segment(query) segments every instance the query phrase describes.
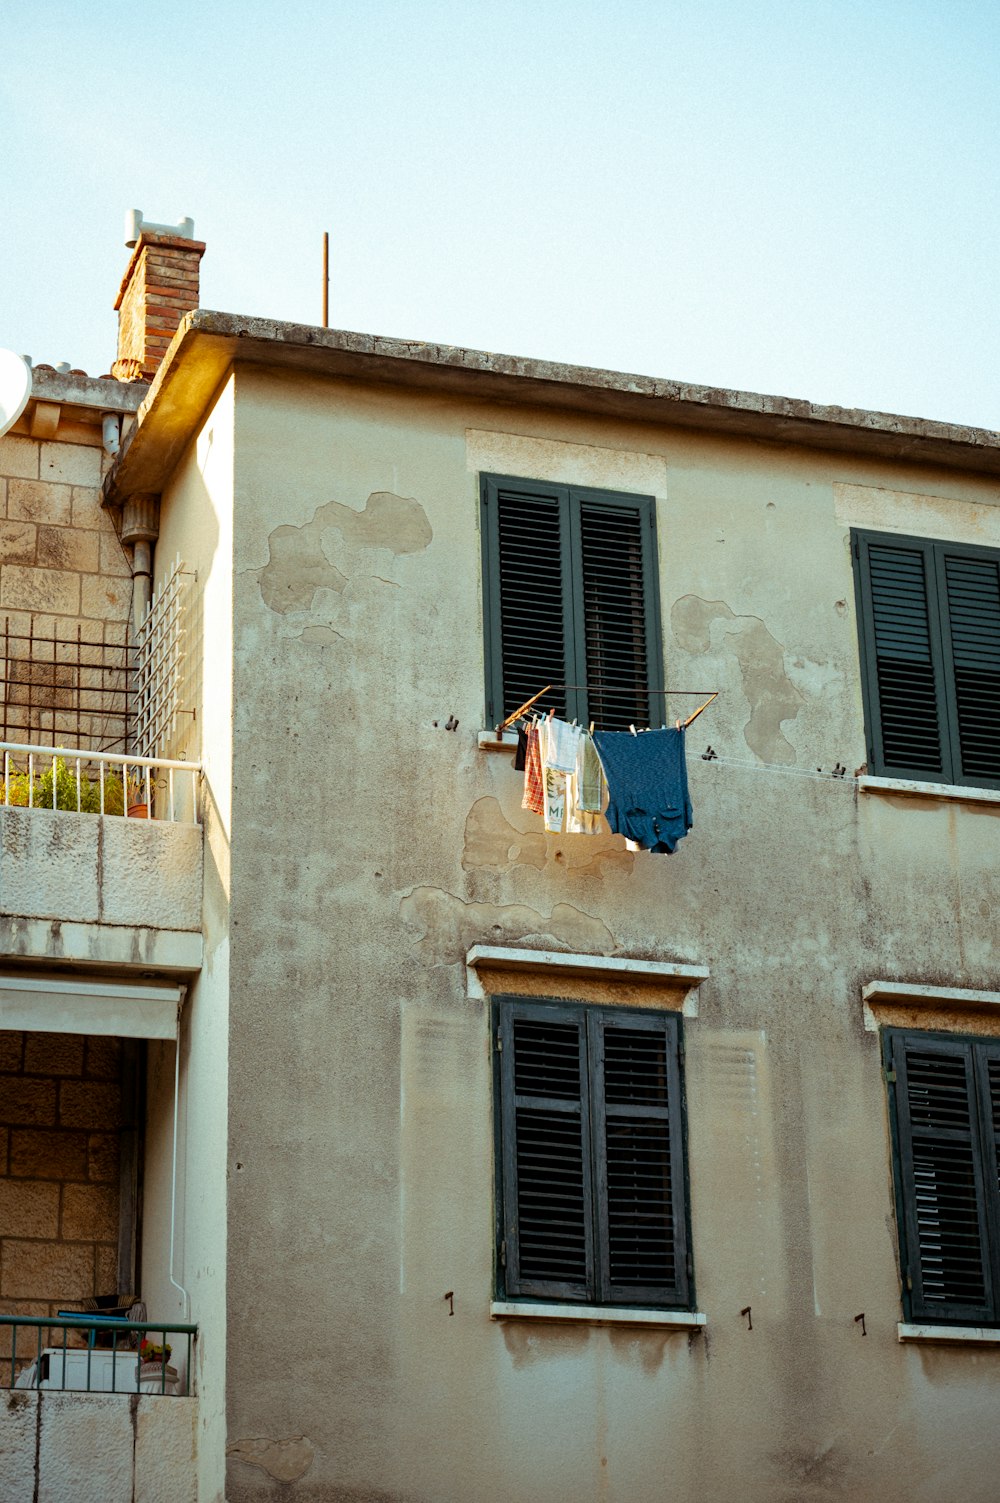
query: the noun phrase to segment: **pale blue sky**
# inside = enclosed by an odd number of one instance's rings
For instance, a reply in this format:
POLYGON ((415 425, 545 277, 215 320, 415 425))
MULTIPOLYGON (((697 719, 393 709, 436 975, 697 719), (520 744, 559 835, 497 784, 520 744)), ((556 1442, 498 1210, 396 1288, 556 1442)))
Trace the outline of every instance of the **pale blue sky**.
POLYGON ((6 0, 0 66, 3 232, 0 242, 0 345, 101 373, 115 356, 114 295, 127 258, 121 222, 129 206, 165 222, 190 214, 209 247, 201 268, 204 307, 319 323, 321 231, 332 233, 331 322, 338 326, 994 427, 1000 423, 997 353, 1000 348, 1000 4, 995 0, 555 0, 330 0, 326 3, 182 0, 154 7, 139 0, 6 0))

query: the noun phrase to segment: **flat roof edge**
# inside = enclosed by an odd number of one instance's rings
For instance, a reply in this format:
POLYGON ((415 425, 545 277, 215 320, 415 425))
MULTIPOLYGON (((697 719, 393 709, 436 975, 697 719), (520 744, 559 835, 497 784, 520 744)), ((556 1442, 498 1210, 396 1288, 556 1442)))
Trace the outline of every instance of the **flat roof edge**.
POLYGON ((105 492, 109 501, 142 489, 155 489, 150 469, 170 470, 180 451, 179 423, 194 422, 230 364, 245 363, 514 403, 525 402, 619 418, 671 424, 761 441, 844 451, 1000 475, 1000 431, 873 411, 815 404, 806 400, 721 388, 484 351, 199 309, 185 316, 140 409, 139 422, 108 477, 105 492), (198 371, 190 370, 190 356, 198 352, 198 371))

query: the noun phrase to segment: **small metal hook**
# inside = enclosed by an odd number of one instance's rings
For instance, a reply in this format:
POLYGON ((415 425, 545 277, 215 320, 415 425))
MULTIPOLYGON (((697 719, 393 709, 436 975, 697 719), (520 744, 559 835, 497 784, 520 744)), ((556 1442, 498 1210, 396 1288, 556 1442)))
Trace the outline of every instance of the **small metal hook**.
POLYGON ((751 1306, 749 1305, 742 1308, 740 1312, 741 1316, 747 1318, 748 1323, 747 1330, 751 1332, 753 1328, 751 1310, 751 1306))

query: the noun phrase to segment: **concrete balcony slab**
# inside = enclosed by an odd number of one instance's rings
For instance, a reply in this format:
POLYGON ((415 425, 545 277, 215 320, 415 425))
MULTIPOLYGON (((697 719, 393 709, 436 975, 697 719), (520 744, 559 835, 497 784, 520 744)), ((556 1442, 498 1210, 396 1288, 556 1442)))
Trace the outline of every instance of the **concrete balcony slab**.
POLYGON ((139 931, 201 932, 203 833, 199 825, 95 815, 50 809, 2 807, 0 811, 0 919, 48 921, 63 925, 122 926, 139 931))

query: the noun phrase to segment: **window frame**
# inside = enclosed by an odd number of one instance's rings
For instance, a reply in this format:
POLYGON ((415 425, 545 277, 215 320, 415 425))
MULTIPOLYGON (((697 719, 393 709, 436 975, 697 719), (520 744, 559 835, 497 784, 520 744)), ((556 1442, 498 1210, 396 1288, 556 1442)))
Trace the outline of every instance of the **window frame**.
POLYGON ((963 776, 959 711, 956 690, 952 637, 945 568, 946 557, 987 560, 1000 566, 1000 549, 983 545, 953 543, 946 540, 852 527, 850 535, 856 606, 866 749, 870 773, 875 776, 906 779, 949 786, 1000 790, 1000 777, 963 776), (869 555, 872 545, 920 551, 924 560, 929 636, 936 705, 939 719, 942 772, 887 762, 883 742, 883 725, 878 677, 869 555))
POLYGON ((997 1153, 987 1073, 989 1055, 1000 1056, 1000 1037, 898 1027, 882 1028, 883 1075, 887 1085, 893 1188, 897 1233, 902 1306, 905 1321, 916 1325, 967 1328, 1000 1329, 1000 1187, 989 1173, 989 1155, 997 1153), (977 1189, 977 1214, 982 1233, 984 1291, 990 1311, 951 1301, 925 1300, 920 1272, 921 1252, 917 1219, 917 1198, 912 1161, 912 1132, 908 1097, 904 1121, 901 1106, 900 1062, 904 1071, 907 1047, 966 1056, 970 1062, 973 1107, 971 1140, 977 1189))
POLYGON ((490 1010, 494 1111, 494 1293, 497 1300, 539 1307, 571 1305, 592 1311, 626 1309, 685 1312, 697 1311, 692 1252, 687 1110, 684 1063, 683 1022, 680 1013, 569 999, 506 994, 492 997, 490 1010), (587 1255, 589 1288, 566 1282, 525 1280, 515 1267, 520 1248, 512 1245, 511 1216, 517 1216, 513 1170, 515 1149, 512 1028, 518 1016, 537 1019, 556 1018, 563 1024, 577 1019, 583 1042, 581 1054, 581 1119, 587 1123, 589 1153, 584 1153, 587 1255), (673 1250, 676 1272, 676 1293, 668 1297, 649 1286, 614 1285, 611 1280, 606 1208, 607 1154, 600 1149, 595 1130, 607 1105, 597 1096, 599 1064, 593 1053, 592 1035, 601 1035, 600 1065, 603 1069, 603 1030, 607 1023, 662 1032, 667 1040, 669 1149, 673 1184, 679 1187, 675 1204, 673 1250))
MULTIPOLYGON (((662 693, 665 687, 655 496, 624 492, 483 472, 480 476, 480 521, 481 531, 486 723, 491 726, 504 720, 503 626, 501 612, 499 512, 500 491, 513 492, 527 499, 553 502, 559 509, 563 593, 563 622, 566 683, 587 684, 581 509, 584 505, 639 516, 641 529, 643 600, 647 665, 646 690, 653 710, 664 703, 662 693)), ((587 723, 591 718, 587 689, 569 689, 566 694, 565 717, 587 723)), ((535 688, 542 689, 545 683, 541 679, 535 688)))

